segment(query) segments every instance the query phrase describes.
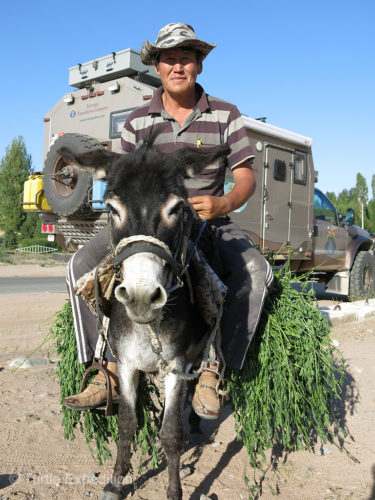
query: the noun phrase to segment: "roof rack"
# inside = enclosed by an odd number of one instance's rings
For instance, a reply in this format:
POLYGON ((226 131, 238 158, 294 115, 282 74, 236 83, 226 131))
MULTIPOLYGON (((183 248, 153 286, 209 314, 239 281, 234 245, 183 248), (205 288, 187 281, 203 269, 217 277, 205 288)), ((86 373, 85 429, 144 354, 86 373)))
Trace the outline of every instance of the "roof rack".
POLYGON ((69 69, 69 85, 78 88, 82 88, 86 87, 92 82, 104 82, 125 76, 132 77, 136 77, 146 83, 156 86, 160 86, 160 80, 156 74, 153 66, 147 66, 142 63, 140 57, 140 53, 130 48, 117 52, 113 52, 109 55, 74 66, 69 69))

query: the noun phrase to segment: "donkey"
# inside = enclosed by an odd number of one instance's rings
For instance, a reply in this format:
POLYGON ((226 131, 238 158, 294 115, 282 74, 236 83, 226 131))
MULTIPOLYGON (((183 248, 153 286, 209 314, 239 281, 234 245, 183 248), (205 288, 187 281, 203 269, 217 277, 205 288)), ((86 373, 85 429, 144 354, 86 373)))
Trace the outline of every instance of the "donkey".
POLYGON ((106 178, 107 184, 104 199, 110 213, 110 243, 115 255, 114 261, 119 267, 121 283, 116 287, 111 312, 109 327, 115 355, 117 359, 120 384, 120 398, 118 420, 120 437, 114 471, 110 482, 105 486, 102 500, 116 500, 121 497, 122 481, 130 468, 131 450, 131 441, 136 429, 136 403, 139 372, 154 373, 159 371, 158 356, 150 341, 150 325, 157 332, 159 345, 164 359, 172 369, 165 377, 165 391, 164 414, 160 435, 160 439, 167 458, 169 481, 167 497, 172 500, 183 499, 179 472, 183 435, 181 405, 183 380, 175 372, 183 372, 201 354, 207 339, 207 327, 195 306, 189 299, 187 287, 175 285, 183 279, 179 275, 184 264, 179 261, 180 255, 186 253, 187 212, 192 210, 188 202, 184 179, 196 175, 216 159, 227 156, 231 150, 225 146, 212 147, 204 151, 184 148, 172 154, 161 153, 154 145, 155 134, 144 141, 141 146, 132 153, 123 155, 100 149, 78 154, 64 148, 59 152, 65 159, 83 169, 89 169, 98 178, 106 178))

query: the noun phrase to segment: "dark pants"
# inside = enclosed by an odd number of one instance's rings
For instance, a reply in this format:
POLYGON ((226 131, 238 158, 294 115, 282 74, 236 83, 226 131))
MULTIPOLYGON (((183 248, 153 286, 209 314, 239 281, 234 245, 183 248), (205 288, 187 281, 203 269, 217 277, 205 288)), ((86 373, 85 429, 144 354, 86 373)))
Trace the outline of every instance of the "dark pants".
MULTIPOLYGON (((225 277, 224 281, 228 289, 224 305, 223 317, 221 322, 222 348, 226 363, 229 367, 237 369, 242 368, 251 341, 258 324, 264 301, 273 281, 273 276, 271 267, 261 254, 249 243, 248 239, 242 230, 228 218, 223 217, 209 222, 215 234, 225 271, 225 277)), ((89 310, 81 298, 74 296, 73 288, 77 280, 87 272, 92 270, 109 251, 108 240, 108 226, 99 232, 91 241, 74 254, 68 265, 67 283, 72 305, 75 325, 79 362, 90 362, 94 355, 97 338, 95 317, 89 310)), ((108 361, 115 361, 107 347, 104 356, 108 361)))

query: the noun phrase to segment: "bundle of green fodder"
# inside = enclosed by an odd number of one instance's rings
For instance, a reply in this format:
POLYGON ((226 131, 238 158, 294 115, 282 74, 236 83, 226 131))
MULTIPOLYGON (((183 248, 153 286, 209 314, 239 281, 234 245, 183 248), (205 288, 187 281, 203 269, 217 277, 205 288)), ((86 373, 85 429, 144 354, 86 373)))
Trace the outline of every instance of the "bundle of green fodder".
MULTIPOLYGON (((341 356, 336 353, 329 336, 329 325, 314 305, 315 296, 313 290, 303 286, 301 291, 297 291, 293 285, 297 280, 287 268, 276 272, 274 287, 266 301, 257 332, 248 353, 245 365, 241 371, 230 371, 227 375, 228 387, 234 410, 238 437, 247 448, 251 467, 261 470, 266 450, 280 444, 285 450, 298 449, 310 449, 315 439, 335 441, 343 432, 336 421, 333 410, 334 403, 339 397, 343 381, 344 370, 341 356)), ((117 416, 105 417, 104 412, 94 411, 81 413, 63 408, 63 422, 66 439, 74 439, 74 432, 78 422, 92 453, 101 463, 110 456, 109 441, 118 442, 117 416), (94 449, 89 443, 95 443, 94 449)), ((52 329, 60 358, 58 370, 62 398, 79 392, 84 369, 78 362, 71 308, 68 302, 58 315, 52 329)), ((138 401, 138 429, 134 444, 140 446, 143 456, 147 451, 151 456, 152 466, 157 467, 157 449, 155 443, 160 423, 159 396, 156 386, 144 376, 141 380, 138 401)))
MULTIPOLYGON (((57 353, 59 357, 57 374, 59 380, 61 404, 65 397, 79 393, 85 369, 84 364, 79 364, 78 360, 71 304, 68 300, 57 316, 51 328, 50 333, 55 342, 57 353)), ((76 428, 79 424, 80 429, 85 435, 85 439, 92 455, 101 464, 112 456, 110 451, 109 442, 118 443, 118 436, 117 415, 106 417, 103 411, 99 410, 81 412, 68 409, 62 406, 64 434, 65 439, 74 440, 76 428)), ((134 447, 140 446, 141 451, 140 464, 146 452, 150 455, 153 468, 157 468, 158 461, 157 454, 157 440, 160 427, 160 398, 157 386, 142 374, 140 378, 137 406, 138 429, 134 441, 134 447)))
POLYGON ((308 286, 307 278, 303 283, 301 292, 295 285, 298 279, 292 276, 288 266, 276 273, 274 287, 265 304, 258 329, 242 370, 231 372, 228 385, 233 405, 238 437, 246 447, 252 469, 263 471, 262 464, 265 460, 265 450, 272 448, 278 452, 296 450, 311 450, 318 441, 339 444, 345 434, 334 413, 335 404, 339 400, 344 380, 344 359, 331 342, 329 325, 315 305, 316 298, 313 288, 308 286))

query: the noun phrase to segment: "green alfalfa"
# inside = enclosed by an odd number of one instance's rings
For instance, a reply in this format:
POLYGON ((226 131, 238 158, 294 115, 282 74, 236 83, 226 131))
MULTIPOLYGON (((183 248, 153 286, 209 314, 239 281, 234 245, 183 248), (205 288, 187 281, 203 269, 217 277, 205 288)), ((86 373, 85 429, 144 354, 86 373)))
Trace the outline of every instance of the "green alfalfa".
MULTIPOLYGON (((59 380, 61 403, 65 397, 79 393, 85 369, 84 365, 79 363, 78 359, 71 305, 68 300, 57 315, 50 332, 55 340, 56 349, 59 356, 57 375, 59 380)), ((64 437, 70 440, 74 440, 77 426, 84 432, 86 442, 93 457, 101 464, 112 456, 109 444, 113 441, 117 446, 119 437, 118 432, 117 415, 105 417, 104 412, 99 410, 81 412, 68 409, 62 406, 64 437)), ((137 404, 138 429, 133 444, 135 448, 139 447, 141 452, 140 465, 147 452, 151 458, 152 468, 157 468, 157 439, 160 422, 159 392, 155 384, 141 373, 137 404)))
MULTIPOLYGON (((231 395, 238 437, 245 445, 253 471, 264 472, 262 462, 264 463, 266 450, 278 447, 282 450, 287 451, 298 449, 311 450, 317 440, 337 442, 346 435, 334 415, 334 403, 340 398, 344 377, 344 361, 331 342, 329 325, 315 305, 315 294, 311 287, 308 291, 307 284, 302 285, 302 291, 297 291, 296 282, 288 266, 275 274, 274 288, 266 301, 257 332, 249 350, 244 367, 239 371, 232 371, 229 376, 228 388, 231 395)), ((255 472, 250 490, 253 494, 259 485, 255 472)))

